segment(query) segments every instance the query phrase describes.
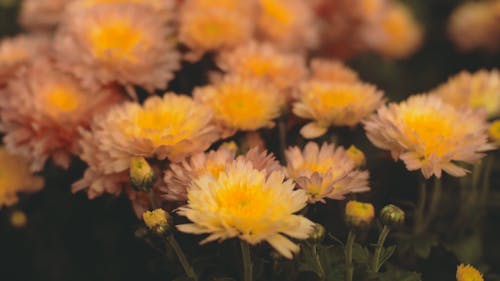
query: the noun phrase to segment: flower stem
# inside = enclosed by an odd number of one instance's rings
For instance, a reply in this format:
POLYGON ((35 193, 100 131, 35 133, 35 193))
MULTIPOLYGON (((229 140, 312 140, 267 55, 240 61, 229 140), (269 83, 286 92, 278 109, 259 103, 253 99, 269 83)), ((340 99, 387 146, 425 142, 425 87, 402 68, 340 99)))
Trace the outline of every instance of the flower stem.
POLYGON ((252 281, 253 279, 253 272, 252 274, 253 268, 250 253, 250 249, 248 243, 242 240, 240 240, 240 244, 242 256, 244 271, 244 281, 252 281))
POLYGON ((422 180, 419 191, 419 196, 414 216, 414 234, 418 234, 422 232, 423 220, 425 207, 426 199, 426 183, 425 179, 422 179, 422 180))
POLYGON ((390 230, 385 224, 379 236, 378 241, 375 247, 375 250, 372 263, 372 269, 374 272, 378 272, 381 266, 381 265, 380 263, 379 265, 381 252, 385 241, 389 233, 390 230))
POLYGON ((436 212, 438 208, 441 197, 442 192, 442 188, 441 179, 439 178, 435 178, 434 180, 434 184, 431 195, 429 209, 427 214, 424 219, 423 225, 421 231, 425 231, 435 217, 436 216, 436 212))
POLYGON ((184 253, 174 236, 175 235, 171 234, 167 236, 167 241, 169 245, 173 248, 187 276, 188 277, 193 280, 195 281, 199 280, 193 268, 189 262, 188 262, 187 258, 184 253))
POLYGON ((352 281, 353 279, 353 275, 354 267, 352 261, 352 254, 353 246, 355 239, 355 233, 351 230, 348 235, 345 247, 345 260, 346 268, 345 281, 352 281))
POLYGON ((480 197, 480 201, 483 207, 487 204, 486 203, 488 196, 490 188, 490 178, 494 161, 494 155, 489 155, 485 160, 486 162, 484 170, 483 180, 482 184, 480 197))
POLYGON ((317 244, 315 242, 312 246, 313 255, 314 255, 317 268, 318 268, 318 273, 320 281, 321 280, 325 280, 325 274, 320 258, 318 254, 317 248, 317 244))

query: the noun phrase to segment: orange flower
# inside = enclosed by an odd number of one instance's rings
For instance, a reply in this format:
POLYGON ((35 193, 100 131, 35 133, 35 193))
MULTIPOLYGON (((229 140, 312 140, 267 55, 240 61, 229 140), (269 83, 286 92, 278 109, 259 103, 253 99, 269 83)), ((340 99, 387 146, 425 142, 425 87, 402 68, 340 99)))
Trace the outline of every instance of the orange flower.
POLYGON ((30 160, 32 171, 38 171, 42 169, 46 160, 50 157, 58 165, 64 168, 69 166, 72 154, 76 152, 76 141, 78 137, 78 127, 89 127, 92 116, 103 112, 122 99, 120 94, 115 88, 102 88, 94 92, 83 88, 75 78, 56 69, 52 61, 46 58, 36 59, 29 67, 23 69, 14 80, 10 81, 5 91, 5 95, 0 102, 1 127, 5 134, 4 140, 7 147, 11 152, 22 155, 30 160))
POLYGON ((55 28, 60 21, 63 15, 66 5, 75 0, 22 0, 21 5, 19 19, 20 24, 25 28, 31 30, 37 30, 42 31, 49 30, 55 28))
POLYGON ((173 71, 179 67, 179 56, 171 39, 172 33, 167 20, 150 8, 140 4, 126 4, 98 5, 67 17, 61 27, 54 44, 60 59, 60 67, 73 73, 84 81, 88 87, 116 82, 126 86, 138 85, 151 92, 157 89, 164 89, 173 77, 173 71))

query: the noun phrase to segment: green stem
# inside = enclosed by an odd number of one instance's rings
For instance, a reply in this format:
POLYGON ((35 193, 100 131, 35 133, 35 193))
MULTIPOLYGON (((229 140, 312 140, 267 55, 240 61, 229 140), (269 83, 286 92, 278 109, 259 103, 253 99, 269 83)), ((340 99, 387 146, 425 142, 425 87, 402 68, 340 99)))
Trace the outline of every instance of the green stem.
POLYGON ((493 166, 494 160, 494 156, 492 155, 487 157, 485 160, 486 161, 483 178, 482 186, 481 190, 480 201, 482 206, 485 206, 488 196, 490 188, 490 178, 493 166))
POLYGON ((280 158, 283 164, 286 160, 285 153, 287 146, 286 117, 286 115, 285 115, 281 117, 280 118, 278 122, 279 144, 280 148, 280 158))
POLYGON ((345 260, 346 268, 345 281, 352 281, 353 279, 353 275, 354 267, 352 261, 352 252, 353 246, 355 239, 355 233, 351 230, 348 235, 345 247, 345 260))
POLYGON ((415 211, 414 220, 414 233, 417 234, 421 233, 422 230, 424 213, 426 200, 426 181, 427 180, 423 179, 422 180, 419 191, 419 196, 417 204, 415 211))
POLYGON ((169 245, 173 248, 187 276, 188 277, 192 280, 196 281, 199 279, 198 278, 193 268, 189 262, 188 262, 187 258, 184 253, 174 236, 175 235, 171 234, 167 236, 167 241, 169 245))
POLYGON ((423 224, 421 231, 425 231, 435 217, 440 202, 442 191, 442 184, 441 179, 436 177, 435 179, 434 177, 434 184, 431 195, 429 209, 427 214, 424 219, 423 224))
POLYGON ((318 273, 320 280, 325 280, 325 274, 320 258, 318 254, 317 248, 317 244, 315 242, 312 246, 313 256, 314 254, 316 264, 318 269, 318 273))
POLYGON ((385 224, 379 236, 378 241, 376 245, 372 263, 372 269, 374 272, 378 272, 381 266, 381 265, 380 263, 379 265, 381 252, 385 241, 390 231, 390 230, 385 224))
POLYGON ((244 271, 244 281, 252 281, 253 279, 253 272, 252 274, 253 268, 250 253, 250 249, 248 243, 242 240, 240 240, 240 244, 242 256, 244 271))

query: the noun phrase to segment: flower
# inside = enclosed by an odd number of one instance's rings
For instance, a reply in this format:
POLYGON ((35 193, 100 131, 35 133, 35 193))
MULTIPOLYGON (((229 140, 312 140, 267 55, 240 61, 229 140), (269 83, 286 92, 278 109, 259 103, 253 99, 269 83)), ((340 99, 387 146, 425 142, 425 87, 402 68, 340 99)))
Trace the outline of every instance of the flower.
POLYGON ((168 218, 168 213, 162 209, 159 208, 152 211, 147 211, 142 214, 142 217, 147 227, 158 234, 162 234, 168 231, 170 221, 168 218))
POLYGON ((250 162, 239 160, 228 166, 217 178, 210 176, 205 176, 195 181, 188 191, 188 205, 179 208, 179 214, 186 217, 194 223, 190 224, 183 224, 176 226, 180 231, 195 234, 210 233, 208 237, 202 241, 202 244, 211 241, 237 237, 253 245, 265 240, 282 255, 291 259, 293 254, 299 251, 300 247, 289 240, 284 235, 299 239, 308 239, 314 223, 302 216, 293 214, 306 206, 307 196, 303 190, 294 190, 293 180, 284 180, 284 173, 277 171, 267 177, 264 172, 256 170, 250 162))
POLYGON ((255 78, 264 80, 273 84, 280 90, 290 91, 294 89, 298 84, 306 75, 306 70, 304 57, 296 54, 280 52, 271 44, 251 42, 238 47, 233 50, 221 53, 217 60, 217 65, 227 73, 249 78, 255 78))
POLYGON ((257 36, 265 41, 269 41, 281 49, 286 50, 301 50, 313 48, 318 44, 318 27, 315 21, 312 6, 307 1, 297 0, 259 0, 259 14, 257 20, 257 36))
POLYGON ((332 144, 323 143, 321 148, 315 142, 308 142, 302 151, 297 147, 290 147, 285 152, 287 163, 287 171, 289 176, 297 182, 298 186, 306 191, 308 196, 308 202, 313 203, 318 202, 325 202, 324 198, 339 199, 344 199, 344 196, 349 193, 369 191, 368 183, 369 173, 365 171, 358 170, 356 164, 348 155, 346 151, 343 147, 336 147, 332 144))
POLYGON ((488 131, 490 138, 498 145, 496 146, 500 146, 500 120, 495 120, 497 121, 492 122, 490 126, 489 127, 488 131))
POLYGON ((5 132, 4 141, 8 149, 13 153, 21 155, 30 160, 32 171, 38 171, 42 169, 46 160, 50 157, 59 167, 68 168, 72 154, 76 153, 77 147, 78 127, 86 128, 90 126, 91 116, 105 111, 113 105, 122 100, 120 92, 112 87, 103 88, 93 91, 83 88, 77 79, 57 69, 52 61, 47 58, 38 58, 30 65, 19 72, 16 78, 10 81, 5 90, 4 96, 0 102, 0 129, 5 132))
POLYGON ((420 169, 425 178, 429 178, 433 175, 441 177, 442 170, 454 176, 462 176, 466 174, 467 170, 456 165, 455 161, 474 163, 484 156, 482 152, 493 148, 493 144, 489 144, 486 132, 487 128, 483 115, 470 109, 458 110, 434 96, 422 94, 413 96, 398 104, 394 103, 382 107, 364 123, 367 136, 374 145, 383 149, 390 150, 393 158, 403 160, 408 170, 415 170, 420 169))
POLYGON ((152 96, 145 100, 142 106, 135 102, 127 102, 113 108, 104 115, 95 119, 91 132, 95 137, 101 155, 100 168, 105 174, 118 173, 128 169, 131 157, 138 156, 149 158, 168 159, 175 162, 181 161, 185 157, 195 153, 203 151, 211 145, 219 136, 212 123, 212 112, 205 106, 194 101, 188 96, 167 93, 162 97, 152 96))
POLYGON ((318 81, 332 82, 336 82, 355 83, 360 81, 357 73, 353 70, 349 68, 340 61, 323 59, 316 58, 311 60, 311 78, 318 81))
POLYGON ((2 39, 0 42, 0 88, 6 84, 14 75, 20 67, 25 65, 31 61, 34 57, 46 55, 49 51, 51 42, 48 37, 41 35, 19 35, 15 37, 2 39))
POLYGON ((80 10, 89 8, 100 5, 109 5, 127 3, 140 4, 148 7, 167 16, 171 13, 176 4, 174 0, 78 0, 74 1, 68 5, 66 13, 77 12, 80 10))
POLYGON ((187 46, 193 52, 188 58, 192 60, 196 60, 204 53, 210 51, 216 51, 227 48, 234 47, 249 40, 252 35, 254 26, 253 21, 253 8, 250 1, 226 1, 188 0, 181 8, 179 18, 179 41, 187 46))
POLYGON ((17 192, 35 192, 41 190, 44 184, 44 181, 42 177, 32 175, 29 169, 29 162, 23 158, 9 153, 5 147, 0 147, 0 208, 3 206, 10 206, 18 202, 17 192))
POLYGON ((482 274, 476 269, 471 265, 467 265, 461 264, 457 267, 456 275, 457 281, 484 281, 482 274))
POLYGON ((364 203, 353 200, 347 202, 345 209, 345 215, 346 221, 349 225, 353 227, 362 228, 370 225, 374 218, 375 213, 373 205, 369 203, 364 203))
POLYGON ((66 5, 75 0, 23 0, 21 3, 19 18, 20 25, 29 30, 44 31, 49 30, 55 28, 60 21, 64 12, 66 5))
MULTIPOLYGON (((236 149, 228 145, 222 145, 216 150, 212 150, 208 152, 195 154, 189 158, 180 163, 175 163, 171 164, 165 174, 164 178, 165 186, 160 188, 164 199, 174 201, 187 201, 187 192, 193 181, 207 175, 217 178, 221 172, 225 170, 226 166, 234 161, 236 157, 236 149)), ((254 169, 261 171, 265 171, 268 176, 274 171, 281 170, 281 165, 276 160, 273 155, 257 148, 253 148, 244 155, 238 156, 238 158, 252 163, 254 169)))
POLYGON ((460 108, 465 106, 486 111, 489 117, 500 116, 500 72, 495 69, 488 71, 483 69, 473 73, 463 71, 452 77, 445 83, 437 87, 432 93, 438 96, 446 102, 451 104, 456 107, 460 108))
POLYGON ((401 209, 393 204, 389 204, 389 205, 384 206, 380 212, 380 221, 385 225, 391 227, 397 227, 403 224, 404 224, 405 218, 405 212, 401 209))
POLYGON ((300 93, 297 102, 293 104, 293 111, 297 116, 308 119, 313 119, 313 121, 303 127, 300 132, 303 137, 310 138, 315 138, 321 136, 327 132, 329 126, 355 126, 366 116, 376 109, 382 102, 383 98, 383 94, 371 85, 358 82, 359 83, 328 82, 316 80, 312 80, 303 84, 300 89, 300 93))
POLYGON ((167 20, 150 8, 141 4, 127 3, 109 5, 97 5, 66 17, 55 39, 54 45, 60 60, 60 67, 74 74, 83 80, 85 85, 90 86, 117 82, 128 87, 135 85, 140 86, 151 92, 157 89, 166 88, 167 84, 173 77, 173 71, 179 68, 179 55, 175 49, 174 41, 171 40, 172 32, 167 20))
POLYGON ((374 50, 387 57, 399 59, 408 57, 414 53, 421 45, 423 34, 422 30, 407 7, 401 4, 391 3, 383 14, 380 24, 374 27, 369 36, 368 43, 374 50))
POLYGON ((353 145, 351 145, 347 150, 347 154, 351 160, 353 160, 356 166, 357 167, 361 167, 365 165, 366 163, 366 158, 363 152, 353 145))
POLYGON ((482 48, 490 51, 494 51, 500 49, 500 41, 496 35, 500 34, 499 22, 500 10, 498 1, 479 1, 477 2, 464 2, 453 11, 449 19, 448 26, 448 33, 451 39, 461 51, 469 51, 482 48))
POLYGON ((214 113, 214 118, 219 127, 224 131, 223 136, 229 136, 233 134, 238 130, 253 131, 265 127, 271 127, 275 125, 272 120, 278 117, 284 104, 284 97, 272 86, 260 81, 234 76, 226 76, 225 78, 211 85, 195 89, 194 94, 195 99, 206 105, 212 109, 214 113))

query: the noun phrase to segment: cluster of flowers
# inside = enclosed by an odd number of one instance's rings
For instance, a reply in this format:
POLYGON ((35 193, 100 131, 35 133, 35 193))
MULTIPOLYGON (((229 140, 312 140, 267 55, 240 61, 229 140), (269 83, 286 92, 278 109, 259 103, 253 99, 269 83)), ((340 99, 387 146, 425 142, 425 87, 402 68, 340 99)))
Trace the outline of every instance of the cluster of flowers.
POLYGON ((493 52, 497 52, 500 48, 500 0, 483 0, 485 1, 465 2, 454 10, 450 17, 448 29, 450 37, 461 51, 470 51, 476 49, 484 49, 493 52))
MULTIPOLYGON (((400 103, 385 104, 382 91, 360 79, 354 71, 338 61, 317 58, 307 59, 305 52, 316 48, 324 28, 335 34, 323 37, 338 38, 335 43, 371 46, 387 56, 402 57, 412 52, 420 39, 421 33, 406 8, 388 1, 334 1, 266 0, 255 1, 207 0, 168 1, 110 0, 23 1, 21 23, 34 30, 53 30, 48 34, 27 34, 0 42, 0 128, 4 135, 5 149, 0 150, 0 166, 10 172, 0 175, 0 205, 13 204, 17 191, 40 190, 43 180, 29 173, 41 171, 48 159, 65 170, 69 167, 73 156, 77 156, 89 165, 82 179, 72 185, 73 192, 85 190, 91 199, 106 193, 115 194, 128 193, 138 216, 158 205, 179 206, 178 213, 193 222, 176 226, 182 232, 210 235, 203 242, 237 237, 251 244, 267 241, 283 256, 291 258, 300 248, 286 237, 306 239, 314 225, 308 218, 295 214, 309 204, 344 198, 348 193, 369 191, 369 173, 363 169, 364 154, 355 147, 345 148, 334 144, 309 142, 303 147, 282 145, 284 162, 277 162, 258 132, 274 126, 278 118, 282 124, 278 127, 286 136, 288 127, 307 119, 299 134, 308 139, 322 137, 332 127, 363 125, 371 142, 404 162, 409 170, 421 170, 426 178, 441 176, 443 170, 454 176, 463 176, 468 171, 456 162, 475 163, 495 146, 488 141, 486 115, 495 118, 500 114, 500 73, 495 70, 460 74, 430 93, 415 95, 400 103), (181 58, 193 61, 208 52, 212 53, 219 71, 211 73, 209 85, 196 87, 191 95, 169 92, 157 97, 154 91, 164 89, 180 67, 181 58), (141 105, 136 99, 135 87, 141 87, 151 94, 141 105), (243 135, 248 149, 230 142, 237 133, 243 135)), ((334 50, 357 49, 342 45, 331 45, 334 50)))

